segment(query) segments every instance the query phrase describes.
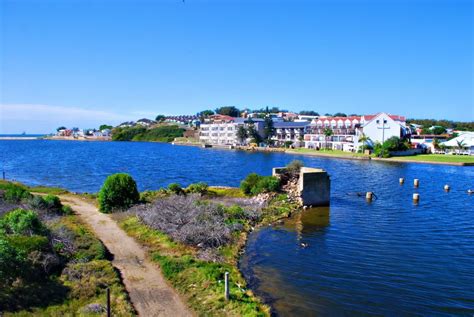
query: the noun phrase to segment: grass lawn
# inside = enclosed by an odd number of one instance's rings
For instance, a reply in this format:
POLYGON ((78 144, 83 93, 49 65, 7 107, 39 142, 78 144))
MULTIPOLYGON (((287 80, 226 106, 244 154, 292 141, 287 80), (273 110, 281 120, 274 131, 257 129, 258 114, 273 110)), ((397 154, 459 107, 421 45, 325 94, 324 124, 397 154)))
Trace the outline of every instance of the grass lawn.
POLYGON ((345 152, 347 151, 337 150, 326 150, 322 149, 318 151, 318 150, 303 148, 296 148, 298 149, 293 149, 286 151, 289 152, 299 153, 306 154, 310 154, 324 156, 340 156, 355 157, 368 157, 368 156, 361 153, 345 152))
POLYGON ((418 154, 420 155, 411 156, 399 157, 395 157, 388 159, 410 161, 422 161, 432 162, 455 163, 474 163, 474 156, 456 155, 433 154, 418 154))

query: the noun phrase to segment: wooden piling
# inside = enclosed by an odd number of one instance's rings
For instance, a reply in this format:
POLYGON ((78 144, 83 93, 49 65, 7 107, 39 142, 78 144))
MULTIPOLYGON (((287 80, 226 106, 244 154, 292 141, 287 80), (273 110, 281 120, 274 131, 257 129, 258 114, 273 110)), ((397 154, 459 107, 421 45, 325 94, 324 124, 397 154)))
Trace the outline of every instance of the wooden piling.
POLYGON ((110 292, 110 288, 108 288, 106 289, 107 303, 107 317, 111 317, 111 309, 110 292))

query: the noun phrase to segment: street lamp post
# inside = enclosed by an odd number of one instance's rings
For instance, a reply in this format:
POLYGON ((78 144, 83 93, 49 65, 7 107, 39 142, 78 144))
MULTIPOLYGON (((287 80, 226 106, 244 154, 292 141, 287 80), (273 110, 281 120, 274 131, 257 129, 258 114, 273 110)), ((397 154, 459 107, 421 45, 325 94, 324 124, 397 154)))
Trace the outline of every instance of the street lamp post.
POLYGON ((387 122, 387 120, 385 119, 382 120, 382 124, 381 128, 380 126, 376 127, 379 129, 382 129, 382 153, 383 151, 383 145, 385 140, 384 139, 384 133, 385 129, 390 129, 390 127, 386 127, 385 125, 387 122))

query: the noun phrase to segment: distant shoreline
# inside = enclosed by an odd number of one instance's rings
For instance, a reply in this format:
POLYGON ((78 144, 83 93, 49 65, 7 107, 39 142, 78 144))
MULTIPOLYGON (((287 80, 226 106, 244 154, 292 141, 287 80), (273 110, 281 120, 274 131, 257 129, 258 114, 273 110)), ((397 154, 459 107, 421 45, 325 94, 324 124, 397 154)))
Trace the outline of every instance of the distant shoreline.
MULTIPOLYGON (((248 152, 285 153, 283 154, 313 156, 318 157, 351 160, 363 160, 368 161, 370 160, 391 163, 389 162, 398 163, 410 163, 429 164, 455 166, 474 166, 474 162, 449 162, 437 161, 415 160, 396 158, 383 158, 364 156, 342 155, 325 153, 321 153, 316 151, 312 152, 301 152, 289 149, 275 148, 259 148, 236 146, 212 146, 208 148, 220 149, 237 150, 248 152)), ((69 141, 79 141, 83 142, 91 141, 95 142, 100 141, 105 141, 107 142, 112 141, 111 138, 96 137, 92 138, 85 138, 83 137, 79 138, 51 136, 0 136, 0 141, 7 140, 37 140, 41 139, 46 140, 69 141)), ((203 147, 202 144, 180 142, 157 142, 159 143, 168 143, 174 145, 203 147)), ((158 141, 141 141, 144 142, 156 142, 158 141)))

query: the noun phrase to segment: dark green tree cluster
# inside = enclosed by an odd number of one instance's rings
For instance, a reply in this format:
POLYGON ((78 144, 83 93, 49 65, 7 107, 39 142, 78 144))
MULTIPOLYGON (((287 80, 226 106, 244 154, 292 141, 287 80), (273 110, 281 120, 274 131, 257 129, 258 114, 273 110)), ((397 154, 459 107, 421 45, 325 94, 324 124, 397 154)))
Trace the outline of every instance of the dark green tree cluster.
POLYGON ((180 128, 176 125, 163 125, 157 127, 148 129, 144 127, 140 126, 133 127, 117 128, 113 130, 112 136, 112 140, 117 141, 150 141, 169 142, 173 141, 176 137, 183 137, 184 129, 180 128))
POLYGON ((300 111, 299 114, 302 115, 315 116, 319 116, 319 113, 315 111, 309 110, 310 111, 306 110, 302 110, 304 111, 300 111))
POLYGON ((413 118, 405 120, 408 123, 418 124, 424 127, 425 129, 434 126, 440 126, 446 129, 452 129, 464 131, 474 131, 474 121, 468 121, 464 122, 458 121, 453 121, 444 119, 440 120, 432 119, 414 119, 413 118))
POLYGON ((383 144, 377 143, 375 144, 374 149, 374 154, 379 157, 390 157, 390 152, 397 151, 404 151, 409 149, 410 145, 408 141, 406 140, 401 139, 395 136, 393 136, 386 140, 383 144))
POLYGON ((240 110, 233 106, 226 106, 218 108, 214 111, 218 114, 225 115, 233 117, 239 117, 240 115, 240 110))

